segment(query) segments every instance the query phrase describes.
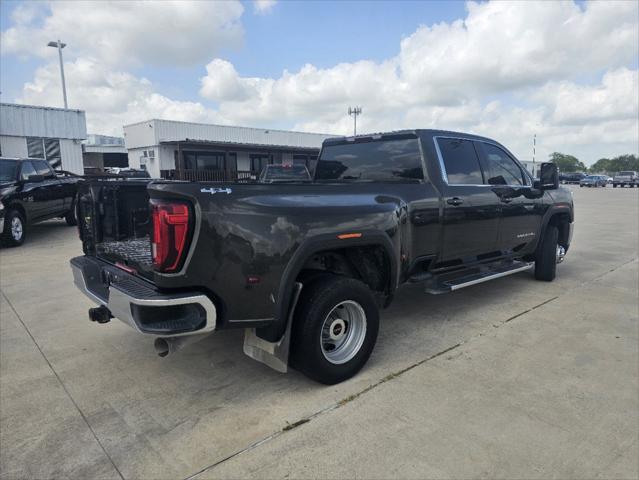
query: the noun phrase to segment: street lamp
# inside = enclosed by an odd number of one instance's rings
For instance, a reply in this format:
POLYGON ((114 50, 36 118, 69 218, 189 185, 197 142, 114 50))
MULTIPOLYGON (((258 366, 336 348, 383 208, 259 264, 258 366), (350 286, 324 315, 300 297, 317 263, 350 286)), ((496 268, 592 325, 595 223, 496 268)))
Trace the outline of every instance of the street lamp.
POLYGON ((361 107, 355 107, 353 108, 349 107, 348 112, 349 116, 353 116, 354 118, 354 135, 356 135, 356 131, 357 117, 359 115, 363 112, 362 111, 361 107))
POLYGON ((63 92, 64 106, 66 110, 68 107, 66 89, 63 64, 62 49, 67 45, 59 40, 56 42, 52 41, 47 44, 49 47, 53 47, 58 49, 59 57, 60 68, 62 87, 63 92))

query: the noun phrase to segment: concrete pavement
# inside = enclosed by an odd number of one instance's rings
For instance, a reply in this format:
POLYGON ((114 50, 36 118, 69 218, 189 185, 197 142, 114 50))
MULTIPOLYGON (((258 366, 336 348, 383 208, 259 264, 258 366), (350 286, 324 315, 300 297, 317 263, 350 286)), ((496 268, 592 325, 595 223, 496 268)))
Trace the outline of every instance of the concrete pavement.
POLYGON ((86 311, 92 304, 74 289, 67 259, 81 253, 75 230, 54 221, 35 227, 23 248, 0 250, 0 478, 126 478, 355 477, 503 477, 595 477, 638 478, 639 313, 637 300, 639 191, 627 189, 576 189, 577 220, 573 245, 555 283, 535 282, 527 272, 437 297, 425 296, 418 285, 406 286, 385 313, 376 349, 366 368, 354 379, 333 387, 318 386, 295 372, 280 375, 242 355, 242 332, 221 332, 165 360, 155 356, 151 342, 117 321, 100 327, 87 321, 86 311))

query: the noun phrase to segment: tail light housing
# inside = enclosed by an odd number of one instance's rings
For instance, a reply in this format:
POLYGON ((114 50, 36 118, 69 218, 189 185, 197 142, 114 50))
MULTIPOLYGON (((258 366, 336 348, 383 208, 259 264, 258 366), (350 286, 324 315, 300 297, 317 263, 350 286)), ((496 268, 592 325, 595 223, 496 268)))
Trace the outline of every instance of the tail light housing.
POLYGON ((189 245, 192 220, 190 207, 186 202, 150 199, 152 228, 151 233, 151 248, 154 268, 161 272, 174 272, 180 268, 189 245))

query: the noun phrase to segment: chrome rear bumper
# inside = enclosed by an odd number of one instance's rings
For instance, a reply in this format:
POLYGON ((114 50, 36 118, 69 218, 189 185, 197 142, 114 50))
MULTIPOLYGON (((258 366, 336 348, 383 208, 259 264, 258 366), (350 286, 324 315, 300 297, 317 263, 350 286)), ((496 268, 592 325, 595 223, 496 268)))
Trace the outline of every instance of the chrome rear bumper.
POLYGON ((217 314, 215 305, 207 296, 199 292, 172 294, 163 294, 141 280, 128 273, 111 265, 91 257, 82 256, 74 258, 70 261, 75 284, 85 295, 97 303, 106 307, 113 315, 141 333, 155 336, 170 337, 209 333, 216 329, 217 314))

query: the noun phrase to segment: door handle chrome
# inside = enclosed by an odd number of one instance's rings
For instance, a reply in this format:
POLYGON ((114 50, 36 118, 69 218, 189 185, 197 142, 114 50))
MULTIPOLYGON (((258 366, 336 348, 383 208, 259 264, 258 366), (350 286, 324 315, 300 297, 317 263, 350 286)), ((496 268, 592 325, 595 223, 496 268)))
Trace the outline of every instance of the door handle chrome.
POLYGON ((502 197, 501 200, 502 203, 511 203, 513 199, 511 198, 506 197, 502 197))
POLYGON ((458 197, 454 197, 447 200, 447 203, 454 206, 458 206, 462 204, 463 202, 463 200, 458 197))

